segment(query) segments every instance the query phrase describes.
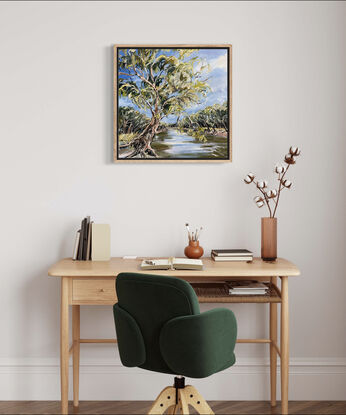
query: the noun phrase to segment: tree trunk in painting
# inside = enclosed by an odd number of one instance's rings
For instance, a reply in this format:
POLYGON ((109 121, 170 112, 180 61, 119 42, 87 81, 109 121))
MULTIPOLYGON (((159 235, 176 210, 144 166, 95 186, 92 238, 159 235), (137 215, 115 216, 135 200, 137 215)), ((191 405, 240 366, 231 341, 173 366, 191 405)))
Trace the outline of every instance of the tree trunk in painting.
POLYGON ((156 134, 160 121, 158 114, 156 114, 151 119, 150 123, 140 136, 131 142, 131 146, 135 149, 133 151, 126 155, 126 158, 133 158, 138 156, 142 158, 146 158, 151 157, 156 158, 157 156, 156 152, 152 149, 151 144, 156 134))

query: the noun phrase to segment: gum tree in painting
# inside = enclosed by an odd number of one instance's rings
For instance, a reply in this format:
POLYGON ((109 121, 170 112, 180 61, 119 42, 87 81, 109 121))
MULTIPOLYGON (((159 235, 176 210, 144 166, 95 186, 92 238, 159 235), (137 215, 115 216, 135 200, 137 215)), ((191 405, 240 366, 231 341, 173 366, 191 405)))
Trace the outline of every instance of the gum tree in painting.
MULTIPOLYGON (((178 140, 166 139, 164 145, 160 139, 160 134, 164 131, 173 131, 176 139, 178 134, 183 136, 181 140, 188 144, 194 141, 206 143, 203 148, 210 153, 208 146, 208 137, 219 136, 219 139, 227 140, 228 126, 228 113, 227 102, 213 104, 208 106, 208 95, 213 91, 210 83, 210 74, 211 70, 208 61, 200 56, 200 49, 119 48, 117 65, 118 75, 118 93, 120 104, 118 110, 118 146, 121 158, 176 158, 174 152, 178 147, 173 145, 178 140), (168 142, 170 150, 166 150, 164 157, 157 152, 168 142)), ((182 154, 187 158, 193 158, 195 154, 182 154)), ((200 151, 196 158, 203 158, 203 151, 200 151)))

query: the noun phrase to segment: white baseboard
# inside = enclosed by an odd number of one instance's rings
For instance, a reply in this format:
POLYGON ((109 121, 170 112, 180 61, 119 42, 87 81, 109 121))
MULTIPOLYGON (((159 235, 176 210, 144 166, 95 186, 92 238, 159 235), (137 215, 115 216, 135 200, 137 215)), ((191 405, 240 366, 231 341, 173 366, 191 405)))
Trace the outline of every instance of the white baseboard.
MULTIPOLYGON (((163 387, 172 383, 172 376, 150 372, 137 368, 130 369, 122 366, 119 359, 109 360, 89 360, 83 359, 81 363, 80 372, 80 400, 153 400, 163 387)), ((60 400, 59 359, 33 359, 0 359, 0 400, 60 400)), ((188 383, 193 383, 208 400, 269 400, 269 365, 267 359, 251 359, 239 358, 236 365, 224 371, 205 379, 189 379, 188 383)), ((346 388, 346 358, 304 359, 293 358, 290 362, 290 383, 289 400, 344 400, 346 388)), ((70 375, 70 400, 72 397, 72 369, 70 375)), ((280 399, 279 380, 280 375, 278 367, 278 399, 280 399)))

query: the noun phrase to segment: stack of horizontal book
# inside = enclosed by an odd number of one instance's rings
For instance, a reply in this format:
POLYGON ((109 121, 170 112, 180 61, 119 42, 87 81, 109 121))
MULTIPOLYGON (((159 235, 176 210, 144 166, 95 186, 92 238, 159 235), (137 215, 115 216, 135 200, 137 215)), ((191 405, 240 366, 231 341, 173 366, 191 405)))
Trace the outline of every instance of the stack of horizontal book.
POLYGON ((77 231, 73 253, 73 260, 85 260, 104 261, 110 259, 110 226, 107 224, 96 224, 90 220, 90 216, 86 216, 81 223, 81 228, 77 231))
POLYGON ((214 261, 243 261, 247 262, 253 260, 253 253, 250 251, 246 249, 213 249, 211 252, 211 256, 214 261))
POLYGON ((269 286, 263 283, 255 281, 231 281, 233 282, 229 282, 229 294, 232 295, 246 296, 253 295, 267 295, 269 292, 269 286))

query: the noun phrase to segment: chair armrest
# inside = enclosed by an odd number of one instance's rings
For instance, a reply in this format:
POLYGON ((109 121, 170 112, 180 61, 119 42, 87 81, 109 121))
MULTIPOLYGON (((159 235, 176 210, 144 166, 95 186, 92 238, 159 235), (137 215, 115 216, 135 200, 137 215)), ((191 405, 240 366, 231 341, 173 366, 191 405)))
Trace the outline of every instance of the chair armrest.
POLYGON ((131 367, 140 366, 145 362, 146 354, 144 340, 140 330, 134 318, 125 310, 120 307, 117 302, 113 307, 113 312, 118 343, 118 347, 121 361, 124 366, 131 367))
POLYGON ((191 315, 174 318, 166 323, 163 327, 160 334, 160 349, 165 361, 172 371, 178 375, 182 375, 194 378, 203 378, 220 371, 234 364, 235 360, 234 351, 237 333, 237 325, 235 317, 232 311, 224 308, 218 308, 196 315, 191 315))

